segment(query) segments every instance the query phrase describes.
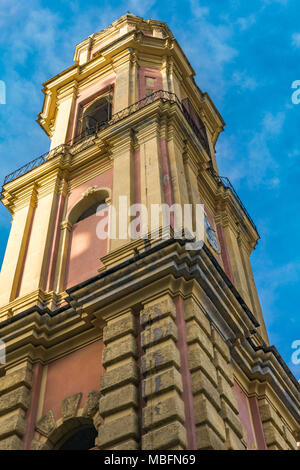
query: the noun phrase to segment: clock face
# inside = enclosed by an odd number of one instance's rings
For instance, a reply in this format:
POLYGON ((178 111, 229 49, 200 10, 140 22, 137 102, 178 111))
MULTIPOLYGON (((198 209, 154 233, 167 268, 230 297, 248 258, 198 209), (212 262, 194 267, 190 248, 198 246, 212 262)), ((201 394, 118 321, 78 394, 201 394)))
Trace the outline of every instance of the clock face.
POLYGON ((204 220, 206 233, 207 239, 208 241, 215 251, 219 251, 219 244, 216 236, 215 231, 212 227, 206 216, 204 216, 204 220))

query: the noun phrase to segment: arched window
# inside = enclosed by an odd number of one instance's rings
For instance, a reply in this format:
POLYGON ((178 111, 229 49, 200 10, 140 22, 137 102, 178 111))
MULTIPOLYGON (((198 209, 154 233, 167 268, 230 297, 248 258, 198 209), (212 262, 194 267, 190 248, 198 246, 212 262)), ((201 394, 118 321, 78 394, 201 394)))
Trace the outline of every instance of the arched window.
POLYGON ((95 440, 98 434, 94 426, 85 427, 78 429, 74 430, 70 433, 63 437, 56 446, 56 450, 87 450, 92 449, 95 445, 95 440))
MULTIPOLYGON (((70 288, 98 274, 98 270, 101 266, 100 258, 107 253, 108 243, 108 239, 99 237, 97 230, 98 224, 106 218, 108 222, 108 207, 107 203, 109 196, 108 190, 100 189, 93 187, 87 190, 82 197, 72 208, 67 216, 67 221, 71 228, 68 244, 68 253, 66 265, 65 288, 70 288)), ((108 232, 108 226, 105 231, 108 232)))
POLYGON ((111 119, 112 111, 112 96, 113 95, 109 94, 102 97, 96 99, 82 110, 82 115, 79 121, 79 133, 80 137, 84 137, 90 135, 94 133, 102 127, 111 119))

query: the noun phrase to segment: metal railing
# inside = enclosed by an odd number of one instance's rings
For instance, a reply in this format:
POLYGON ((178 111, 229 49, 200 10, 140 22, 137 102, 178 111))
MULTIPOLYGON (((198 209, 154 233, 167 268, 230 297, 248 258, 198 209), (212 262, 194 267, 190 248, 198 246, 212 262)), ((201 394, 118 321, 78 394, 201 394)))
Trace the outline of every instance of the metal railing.
POLYGON ((249 220, 251 224, 258 234, 258 232, 257 227, 249 214, 241 200, 233 186, 228 177, 221 176, 217 174, 213 168, 208 169, 216 181, 218 185, 223 185, 223 187, 228 188, 229 188, 235 197, 242 209, 245 214, 249 220))
POLYGON ((199 127, 193 119, 191 115, 188 111, 183 105, 182 107, 182 111, 186 119, 190 125, 194 132, 198 138, 202 146, 205 150, 211 159, 211 155, 207 136, 206 131, 206 129, 200 117, 198 117, 201 127, 199 127))
MULTIPOLYGON (((1 192, 2 194, 4 185, 16 179, 55 157, 61 149, 66 149, 79 144, 102 130, 119 122, 148 105, 156 101, 160 100, 164 102, 176 103, 179 107, 188 123, 199 140, 202 146, 210 157, 210 151, 205 127, 201 130, 194 121, 191 116, 182 104, 175 93, 163 90, 158 90, 146 96, 135 103, 112 115, 111 119, 107 121, 97 122, 87 131, 74 137, 68 142, 57 147, 45 153, 6 176, 4 180, 1 192)), ((257 228, 228 178, 220 176, 210 167, 210 172, 219 185, 230 188, 230 189, 254 228, 257 232, 257 228)))
POLYGON ((162 100, 163 102, 168 101, 172 103, 176 102, 182 111, 181 104, 175 93, 163 90, 158 90, 113 115, 109 121, 95 122, 95 125, 86 132, 81 133, 74 137, 69 141, 47 152, 19 168, 5 177, 2 188, 6 184, 13 181, 53 158, 56 156, 59 149, 64 148, 66 149, 78 144, 88 138, 102 130, 117 123, 155 101, 162 100))

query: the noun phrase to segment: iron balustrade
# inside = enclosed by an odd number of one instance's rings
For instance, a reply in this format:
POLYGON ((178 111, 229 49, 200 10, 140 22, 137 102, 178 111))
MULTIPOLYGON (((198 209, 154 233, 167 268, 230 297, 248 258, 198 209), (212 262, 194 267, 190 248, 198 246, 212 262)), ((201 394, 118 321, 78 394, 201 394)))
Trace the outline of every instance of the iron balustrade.
MULTIPOLYGON (((176 103, 179 107, 188 123, 199 140, 202 146, 210 157, 211 157, 205 126, 202 122, 204 128, 199 128, 189 113, 182 104, 175 93, 163 90, 158 90, 146 96, 135 103, 112 115, 111 120, 99 122, 95 120, 94 124, 88 129, 74 137, 69 141, 45 153, 6 176, 3 183, 1 194, 3 194, 3 186, 22 176, 46 162, 52 159, 63 149, 72 148, 102 130, 119 122, 148 105, 156 101, 160 100, 164 102, 176 103)), ((229 188, 237 200, 244 212, 257 232, 256 227, 254 223, 240 199, 228 178, 220 176, 211 168, 210 171, 217 183, 229 188)))
POLYGON ((11 182, 20 177, 53 158, 57 155, 57 151, 62 148, 69 148, 81 142, 91 136, 96 134, 101 130, 117 123, 155 101, 161 100, 165 102, 166 101, 172 103, 176 102, 181 110, 182 108, 180 101, 174 93, 163 90, 158 90, 145 97, 133 104, 114 114, 110 120, 99 122, 96 121, 94 125, 86 132, 82 132, 66 143, 58 146, 50 151, 50 150, 6 176, 3 183, 2 190, 3 192, 3 186, 10 182, 11 182), (52 153, 53 157, 51 157, 52 153))
POLYGON ((233 186, 228 177, 221 176, 216 173, 214 169, 210 168, 209 170, 212 175, 219 186, 220 185, 221 185, 226 188, 229 188, 241 207, 243 211, 249 220, 251 224, 258 234, 258 232, 257 227, 242 202, 233 186))

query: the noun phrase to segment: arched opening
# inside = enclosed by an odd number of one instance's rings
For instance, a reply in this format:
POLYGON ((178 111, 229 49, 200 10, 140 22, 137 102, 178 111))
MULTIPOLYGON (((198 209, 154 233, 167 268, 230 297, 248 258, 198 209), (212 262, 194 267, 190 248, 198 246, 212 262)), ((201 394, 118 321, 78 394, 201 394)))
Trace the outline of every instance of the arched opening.
POLYGON ((102 127, 111 119, 112 113, 112 94, 107 95, 103 96, 96 99, 91 103, 86 106, 82 111, 81 117, 79 121, 79 131, 78 133, 81 138, 87 136, 91 135, 98 131, 102 127))
POLYGON ((109 194, 107 190, 98 190, 91 188, 84 196, 70 211, 66 219, 72 227, 70 234, 67 262, 66 267, 65 288, 70 288, 98 274, 98 270, 101 266, 100 258, 106 254, 108 241, 107 237, 100 238, 98 228, 100 223, 105 225, 105 221, 107 221, 106 232, 108 231, 108 206, 107 201, 109 194))
POLYGON ((76 429, 66 435, 60 440, 54 450, 87 450, 92 449, 95 445, 95 440, 98 434, 94 426, 90 425, 91 426, 86 426, 79 429, 76 429))

